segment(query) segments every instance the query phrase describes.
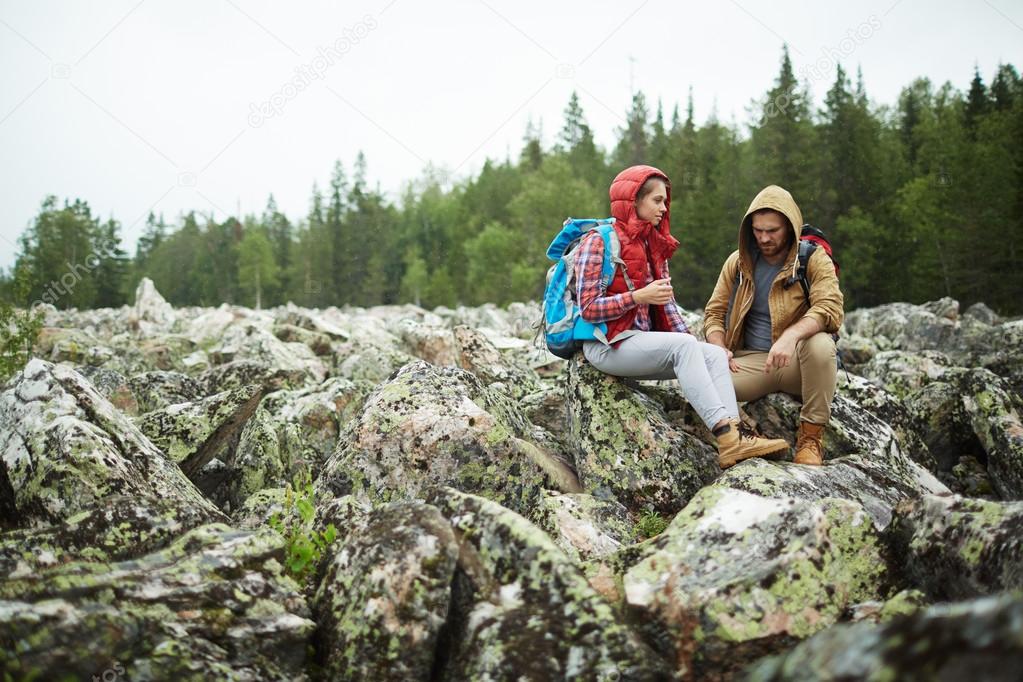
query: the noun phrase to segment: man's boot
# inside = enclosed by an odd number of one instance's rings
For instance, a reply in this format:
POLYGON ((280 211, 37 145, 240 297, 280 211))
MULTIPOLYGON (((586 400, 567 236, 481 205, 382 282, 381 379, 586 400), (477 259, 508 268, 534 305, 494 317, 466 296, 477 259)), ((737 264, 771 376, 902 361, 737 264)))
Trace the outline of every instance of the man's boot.
POLYGON ((718 430, 715 434, 717 440, 719 456, 719 464, 722 469, 727 468, 742 460, 754 457, 760 457, 786 451, 790 447, 786 441, 779 439, 768 439, 757 436, 754 432, 737 418, 729 419, 728 425, 718 430))
POLYGON ((822 439, 825 426, 804 421, 800 421, 794 463, 819 466, 823 463, 823 452, 822 439))

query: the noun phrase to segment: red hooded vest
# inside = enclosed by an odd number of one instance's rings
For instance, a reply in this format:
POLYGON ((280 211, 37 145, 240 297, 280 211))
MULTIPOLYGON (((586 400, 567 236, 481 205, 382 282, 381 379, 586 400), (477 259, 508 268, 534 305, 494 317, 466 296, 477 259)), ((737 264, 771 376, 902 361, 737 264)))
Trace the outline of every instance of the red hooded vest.
MULTIPOLYGON (((670 234, 670 186, 666 174, 651 166, 640 165, 625 169, 616 176, 610 187, 611 214, 616 220, 614 228, 621 243, 621 256, 626 265, 629 277, 638 289, 646 283, 647 263, 651 264, 654 280, 665 277, 668 262, 680 243, 670 234), (668 206, 659 225, 655 228, 651 222, 642 220, 636 215, 635 204, 636 197, 644 182, 652 176, 658 176, 665 180, 667 187, 666 202, 668 206)), ((610 343, 619 333, 632 328, 638 310, 634 308, 617 318, 607 322, 607 338, 610 343)), ((650 305, 652 331, 670 331, 671 327, 662 306, 650 305)), ((624 293, 629 290, 623 274, 619 268, 608 289, 608 294, 624 293)))

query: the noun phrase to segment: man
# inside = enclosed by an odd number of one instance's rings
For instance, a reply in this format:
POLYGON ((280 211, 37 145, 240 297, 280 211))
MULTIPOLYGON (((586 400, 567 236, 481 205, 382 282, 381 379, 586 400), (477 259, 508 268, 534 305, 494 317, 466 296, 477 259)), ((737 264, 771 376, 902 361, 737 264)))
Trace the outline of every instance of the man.
POLYGON ((843 319, 843 300, 833 262, 822 248, 815 249, 806 267, 811 300, 807 301, 803 289, 795 279, 802 214, 788 190, 773 185, 765 188, 755 197, 739 227, 739 248, 726 259, 711 297, 705 308, 704 331, 707 342, 723 347, 728 354, 737 400, 746 402, 780 390, 803 400, 794 462, 819 466, 823 460, 822 433, 830 418, 830 408, 837 382, 836 347, 831 334, 838 331, 843 319))

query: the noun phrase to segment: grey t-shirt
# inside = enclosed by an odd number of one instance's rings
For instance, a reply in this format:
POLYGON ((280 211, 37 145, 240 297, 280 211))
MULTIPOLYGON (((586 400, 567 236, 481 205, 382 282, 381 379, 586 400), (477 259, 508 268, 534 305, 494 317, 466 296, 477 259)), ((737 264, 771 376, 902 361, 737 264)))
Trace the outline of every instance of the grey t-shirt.
POLYGON ((751 308, 745 319, 744 330, 745 330, 744 347, 750 350, 769 351, 772 344, 771 321, 769 306, 769 295, 772 284, 779 273, 784 266, 784 262, 774 265, 767 263, 757 251, 755 259, 754 272, 755 293, 751 308))

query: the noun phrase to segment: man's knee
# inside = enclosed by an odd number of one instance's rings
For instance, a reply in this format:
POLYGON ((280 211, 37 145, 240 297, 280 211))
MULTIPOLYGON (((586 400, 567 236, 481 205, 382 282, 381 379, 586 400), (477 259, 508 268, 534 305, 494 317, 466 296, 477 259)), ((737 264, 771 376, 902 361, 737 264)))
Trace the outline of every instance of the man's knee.
POLYGON ((798 352, 801 364, 808 364, 819 366, 834 365, 836 361, 836 345, 831 335, 824 332, 819 332, 801 342, 798 352))

